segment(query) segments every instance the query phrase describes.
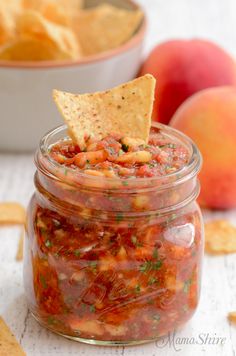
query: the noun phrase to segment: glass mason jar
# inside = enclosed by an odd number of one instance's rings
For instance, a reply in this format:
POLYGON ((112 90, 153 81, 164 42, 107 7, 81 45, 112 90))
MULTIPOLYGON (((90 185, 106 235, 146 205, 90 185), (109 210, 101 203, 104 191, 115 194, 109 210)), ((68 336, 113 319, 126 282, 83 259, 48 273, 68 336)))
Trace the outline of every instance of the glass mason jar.
POLYGON ((201 213, 196 201, 199 191, 197 176, 201 165, 201 157, 197 148, 186 136, 171 128, 155 123, 152 130, 159 128, 172 139, 181 142, 189 151, 189 162, 180 170, 161 177, 141 178, 130 179, 128 184, 120 179, 90 176, 61 166, 52 160, 48 154, 50 146, 66 136, 66 127, 62 126, 52 131, 41 140, 36 156, 35 192, 31 200, 28 212, 27 238, 25 243, 24 274, 25 289, 29 307, 33 315, 42 325, 55 332, 69 338, 87 343, 105 345, 138 344, 154 340, 181 326, 191 318, 198 304, 200 288, 203 251, 203 226, 201 213))

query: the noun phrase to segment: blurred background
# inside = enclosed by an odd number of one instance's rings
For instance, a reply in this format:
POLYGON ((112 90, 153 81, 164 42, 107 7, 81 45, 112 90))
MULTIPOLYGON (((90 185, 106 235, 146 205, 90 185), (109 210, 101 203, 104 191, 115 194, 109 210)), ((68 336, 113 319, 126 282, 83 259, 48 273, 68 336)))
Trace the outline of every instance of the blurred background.
POLYGON ((146 52, 152 48, 154 44, 168 39, 179 38, 188 38, 197 37, 206 38, 214 41, 222 46, 236 56, 236 0, 159 0, 138 0, 137 2, 142 5, 148 15, 149 23, 148 35, 146 39, 146 52))

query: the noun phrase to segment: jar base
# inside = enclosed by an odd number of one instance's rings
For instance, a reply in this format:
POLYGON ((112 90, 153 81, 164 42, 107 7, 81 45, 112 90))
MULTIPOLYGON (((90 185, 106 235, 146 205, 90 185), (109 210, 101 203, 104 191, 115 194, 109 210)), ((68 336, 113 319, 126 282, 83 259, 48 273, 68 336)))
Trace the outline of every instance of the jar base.
POLYGON ((159 339, 157 338, 152 339, 137 341, 138 340, 126 341, 113 341, 89 339, 72 336, 61 333, 58 331, 56 331, 43 323, 31 310, 30 312, 34 319, 43 327, 54 333, 70 340, 86 344, 94 345, 99 346, 106 346, 110 347, 115 346, 132 346, 150 343, 155 341, 159 339))

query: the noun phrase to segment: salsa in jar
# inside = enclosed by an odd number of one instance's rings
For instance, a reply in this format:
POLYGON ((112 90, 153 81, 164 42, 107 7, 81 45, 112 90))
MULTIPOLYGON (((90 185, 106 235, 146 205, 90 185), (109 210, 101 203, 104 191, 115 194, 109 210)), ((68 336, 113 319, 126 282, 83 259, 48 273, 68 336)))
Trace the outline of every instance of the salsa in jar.
POLYGON ((155 123, 151 129, 148 143, 115 134, 98 141, 89 137, 86 138, 86 148, 82 151, 66 134, 66 127, 62 126, 54 130, 43 138, 36 156, 35 193, 32 197, 28 212, 28 234, 25 245, 24 277, 26 294, 31 312, 42 325, 59 334, 86 343, 115 345, 122 344, 136 344, 154 340, 180 327, 190 319, 198 306, 201 277, 201 268, 203 253, 203 231, 201 214, 196 201, 199 191, 197 176, 201 165, 201 159, 198 149, 187 137, 171 128, 155 123))

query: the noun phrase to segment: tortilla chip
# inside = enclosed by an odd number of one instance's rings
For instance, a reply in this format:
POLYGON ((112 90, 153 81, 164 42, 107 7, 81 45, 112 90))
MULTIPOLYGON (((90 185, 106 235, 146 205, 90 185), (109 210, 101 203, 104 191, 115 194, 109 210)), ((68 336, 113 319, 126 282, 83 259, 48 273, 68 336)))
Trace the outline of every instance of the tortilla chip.
POLYGON ((236 323, 236 312, 230 312, 228 315, 228 320, 234 323, 236 323))
POLYGON ((26 354, 23 350, 10 330, 2 318, 0 316, 0 355, 3 356, 26 356, 26 354))
MULTIPOLYGON (((79 10, 84 7, 84 0, 49 0, 50 3, 51 2, 60 6, 63 7, 66 12, 71 14, 71 15, 75 13, 79 10)), ((48 0, 46 0, 47 1, 48 3, 48 0)))
POLYGON ((72 23, 72 19, 78 11, 82 8, 83 4, 83 0, 35 0, 37 1, 29 0, 25 0, 25 7, 29 9, 38 11, 48 20, 63 26, 70 26, 72 23))
POLYGON ((48 20, 55 23, 60 25, 69 27, 71 25, 72 21, 71 17, 70 16, 65 10, 62 6, 55 4, 57 3, 51 2, 44 6, 41 11, 42 15, 48 20))
POLYGON ((54 46, 55 53, 61 53, 60 58, 77 59, 80 57, 80 53, 76 38, 73 32, 69 29, 65 27, 54 24, 47 20, 40 14, 35 11, 29 10, 23 13, 18 19, 16 27, 18 33, 21 40, 26 40, 28 39, 41 41, 46 46, 54 46))
POLYGON ((24 242, 25 230, 22 230, 22 232, 20 236, 19 242, 18 243, 18 247, 16 256, 16 260, 18 261, 22 261, 23 259, 23 252, 24 242))
POLYGON ((9 203, 0 203, 0 225, 3 224, 11 224, 9 225, 16 224, 25 224, 26 220, 26 213, 25 208, 21 205, 17 203, 11 202, 7 202, 9 203))
POLYGON ((23 0, 23 7, 26 9, 42 10, 41 9, 49 4, 55 4, 61 7, 64 7, 65 10, 75 11, 78 9, 82 8, 84 5, 84 0, 23 0))
POLYGON ((101 139, 112 133, 118 133, 121 135, 141 139, 148 143, 149 134, 151 125, 151 117, 154 99, 155 81, 154 77, 148 74, 144 76, 110 90, 99 92, 92 94, 76 95, 56 90, 53 91, 54 100, 68 127, 69 133, 74 141, 83 149, 85 146, 85 137, 89 135, 97 139, 101 139))
POLYGON ((13 41, 8 45, 3 46, 0 50, 0 60, 23 61, 33 61, 60 60, 64 60, 68 59, 68 55, 56 49, 52 44, 48 43, 43 43, 42 41, 34 39, 22 39, 13 41))
POLYGON ((205 224, 205 249, 207 253, 212 254, 225 254, 232 253, 236 252, 236 227, 229 222, 225 220, 218 220, 210 222, 205 224))
POLYGON ((4 0, 0 0, 0 3, 2 3, 6 6, 4 7, 8 7, 11 12, 15 15, 17 15, 23 10, 22 1, 23 0, 7 0, 9 1, 4 0))
POLYGON ((39 10, 41 7, 44 1, 45 0, 22 0, 24 10, 25 9, 30 9, 39 10))
POLYGON ((11 10, 2 0, 0 3, 0 45, 5 44, 5 43, 13 38, 15 34, 15 21, 14 14, 11 10))
POLYGON ((137 29, 140 24, 144 14, 140 10, 130 11, 112 6, 108 4, 100 4, 102 5, 89 9, 81 10, 75 18, 74 27, 75 33, 81 46, 84 55, 88 56, 113 49, 118 47, 130 39, 137 29))

